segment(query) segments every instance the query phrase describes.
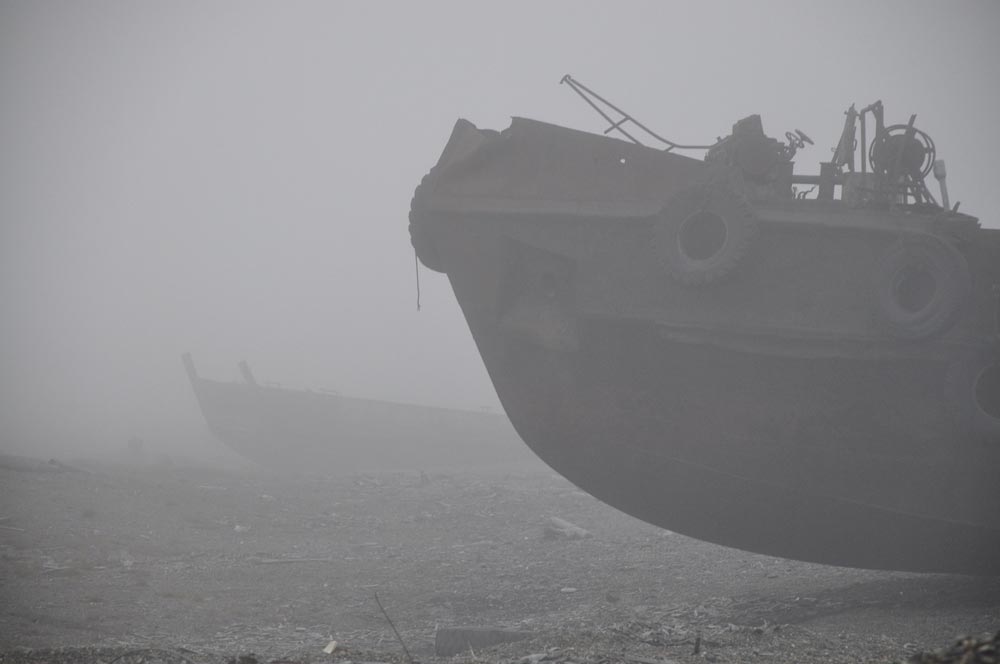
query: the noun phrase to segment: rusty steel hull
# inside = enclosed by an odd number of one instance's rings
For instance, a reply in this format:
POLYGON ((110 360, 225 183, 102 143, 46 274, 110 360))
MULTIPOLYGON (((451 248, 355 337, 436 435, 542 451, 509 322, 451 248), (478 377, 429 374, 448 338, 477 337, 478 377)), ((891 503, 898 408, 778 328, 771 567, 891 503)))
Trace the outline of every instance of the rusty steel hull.
POLYGON ((996 366, 994 283, 1000 282, 1000 236, 958 219, 953 230, 965 241, 939 244, 934 229, 940 218, 798 201, 752 207, 754 234, 731 279, 707 286, 677 277, 664 262, 656 210, 668 209, 677 192, 719 176, 700 162, 538 124, 512 128, 506 137, 474 136, 461 122, 441 159, 414 199, 413 241, 424 263, 447 274, 502 403, 522 439, 546 463, 590 494, 636 517, 682 534, 755 552, 835 565, 927 572, 1000 574, 1000 422, 993 402, 972 404, 967 367, 996 366), (884 311, 883 277, 900 263, 927 255, 933 269, 941 269, 930 312, 916 317, 910 309, 884 311), (608 171, 637 163, 640 177, 608 171), (579 182, 603 182, 604 190, 593 193, 579 182), (551 169, 560 165, 576 175, 552 176, 551 169), (540 141, 546 162, 530 152, 540 141))

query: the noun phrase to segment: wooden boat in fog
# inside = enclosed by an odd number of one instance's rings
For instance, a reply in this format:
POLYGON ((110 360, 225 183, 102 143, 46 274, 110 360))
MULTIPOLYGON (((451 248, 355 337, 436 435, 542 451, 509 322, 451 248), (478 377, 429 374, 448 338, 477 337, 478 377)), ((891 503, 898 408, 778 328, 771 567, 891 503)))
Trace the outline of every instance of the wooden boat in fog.
POLYGON ((626 137, 620 140, 517 117, 505 131, 481 130, 459 119, 442 155, 415 192, 410 215, 411 240, 423 265, 447 275, 505 410, 524 442, 550 466, 590 494, 634 516, 685 535, 755 552, 843 566, 933 572, 1000 574, 1000 348, 999 337, 1000 234, 949 204, 943 170, 930 137, 910 123, 885 126, 881 102, 849 111, 833 158, 815 175, 794 175, 792 157, 812 141, 798 129, 781 142, 765 135, 758 115, 737 122, 730 136, 706 146, 680 146, 649 132, 665 149, 645 147, 632 134, 646 128, 569 76, 567 82, 626 137), (942 184, 939 204, 924 182, 932 171, 942 184), (678 154, 687 147, 704 150, 703 160, 678 154))
POLYGON ((244 382, 224 382, 200 378, 190 353, 181 357, 197 401, 211 432, 234 451, 268 469, 325 474, 379 470, 470 470, 504 472, 539 468, 538 461, 520 442, 508 419, 500 413, 443 408, 348 397, 332 393, 290 389, 258 383, 246 362, 239 363, 244 382))

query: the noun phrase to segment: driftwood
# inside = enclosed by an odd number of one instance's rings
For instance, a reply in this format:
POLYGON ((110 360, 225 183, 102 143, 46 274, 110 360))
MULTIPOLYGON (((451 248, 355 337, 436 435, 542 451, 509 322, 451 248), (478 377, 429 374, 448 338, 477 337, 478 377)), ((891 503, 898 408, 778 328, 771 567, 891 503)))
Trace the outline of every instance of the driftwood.
POLYGON ((253 561, 257 564, 281 564, 304 563, 315 563, 313 562, 329 563, 334 562, 334 558, 260 558, 253 561))

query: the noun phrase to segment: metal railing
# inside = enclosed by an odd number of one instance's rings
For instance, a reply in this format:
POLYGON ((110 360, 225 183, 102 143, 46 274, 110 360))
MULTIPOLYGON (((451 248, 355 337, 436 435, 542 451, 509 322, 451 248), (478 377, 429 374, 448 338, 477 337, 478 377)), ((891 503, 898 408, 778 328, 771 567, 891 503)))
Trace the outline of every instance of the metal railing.
POLYGON ((560 80, 560 84, 566 84, 611 125, 602 132, 606 135, 616 130, 638 146, 644 144, 622 126, 630 122, 651 137, 667 146, 664 150, 683 149, 706 150, 714 147, 717 143, 709 145, 683 145, 665 138, 656 133, 627 113, 580 82, 571 77, 568 73, 560 80), (614 120, 598 103, 622 116, 618 121, 614 120))

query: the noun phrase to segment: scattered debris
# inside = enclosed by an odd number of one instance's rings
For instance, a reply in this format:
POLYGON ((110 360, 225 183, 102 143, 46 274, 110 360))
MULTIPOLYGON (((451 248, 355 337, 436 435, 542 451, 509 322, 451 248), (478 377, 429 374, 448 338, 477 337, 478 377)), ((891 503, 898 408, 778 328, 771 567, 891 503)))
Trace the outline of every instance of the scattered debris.
MULTIPOLYGON (((187 657, 183 654, 175 650, 171 650, 155 648, 141 648, 127 651, 115 657, 107 664, 196 664, 193 660, 187 657)), ((244 664, 241 660, 240 664, 244 664)))
POLYGON ((557 657, 553 657, 553 653, 533 653, 535 654, 530 654, 520 659, 518 664, 539 664, 546 661, 551 661, 557 657))
POLYGON ((260 664, 258 659, 256 655, 252 653, 248 654, 240 655, 238 657, 232 658, 229 660, 227 664, 260 664))
MULTIPOLYGON (((583 498, 566 501, 566 481, 546 476, 509 477, 433 476, 421 487, 413 473, 382 473, 377 491, 360 492, 350 476, 317 479, 207 473, 168 475, 152 469, 107 470, 98 465, 95 474, 40 474, 0 471, 0 525, 26 527, 27 534, 0 530, 0 568, 5 604, 0 614, 0 664, 107 664, 126 651, 133 652, 115 664, 185 664, 142 648, 175 649, 198 664, 223 664, 240 654, 254 653, 260 663, 410 664, 397 639, 424 664, 486 664, 532 664, 668 664, 667 660, 802 664, 904 661, 918 652, 951 645, 955 634, 993 632, 1000 607, 1000 579, 899 575, 832 568, 754 557, 678 537, 665 542, 658 532, 583 498), (453 655, 435 655, 446 639, 446 628, 533 633, 523 640, 497 643, 461 637, 453 655), (595 527, 591 540, 542 540, 540 531, 551 515, 595 527), (383 596, 398 638, 373 600, 373 590, 383 596), (335 510, 339 517, 319 534, 310 525, 335 510), (198 485, 228 485, 208 502, 198 485), (415 523, 406 519, 427 511, 449 517, 415 523), (66 650, 19 650, 84 641, 66 650), (236 523, 250 525, 253 535, 233 536, 236 523), (779 581, 764 580, 766 570, 780 570, 779 581), (277 496, 276 503, 263 503, 261 495, 277 496), (913 621, 926 626, 914 637, 913 621), (699 655, 691 655, 700 632, 699 655), (321 652, 336 638, 333 653, 321 652)), ((924 659, 913 664, 954 664, 958 661, 924 659)))
POLYGON ((498 628, 460 627, 443 628, 439 627, 435 633, 434 649, 437 656, 446 657, 465 652, 471 649, 481 649, 505 643, 510 643, 525 640, 533 637, 535 633, 498 628))
POLYGON ((917 653, 906 660, 906 664, 1000 664, 1000 630, 991 638, 979 639, 968 637, 964 637, 958 640, 948 649, 934 653, 917 653))
POLYGON ((336 649, 338 644, 336 640, 331 640, 323 649, 324 654, 332 654, 336 649))
POLYGON ((561 539, 583 539, 591 536, 590 532, 566 520, 556 517, 551 517, 545 526, 544 533, 546 538, 561 539))

